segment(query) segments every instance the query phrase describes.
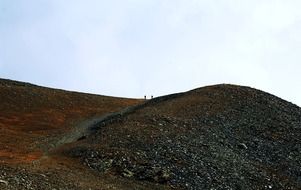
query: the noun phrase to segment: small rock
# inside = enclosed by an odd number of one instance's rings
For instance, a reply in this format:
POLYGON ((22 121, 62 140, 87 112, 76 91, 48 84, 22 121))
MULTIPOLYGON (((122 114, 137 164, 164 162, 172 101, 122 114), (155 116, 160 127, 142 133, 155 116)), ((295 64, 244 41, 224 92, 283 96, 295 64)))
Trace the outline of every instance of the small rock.
POLYGON ((241 144, 238 144, 238 148, 243 149, 248 149, 247 145, 243 143, 239 143, 241 144))
POLYGON ((44 174, 40 174, 41 177, 42 175, 42 177, 46 178, 46 175, 44 174))
POLYGON ((127 169, 124 169, 123 173, 121 174, 125 177, 129 177, 129 178, 133 176, 134 174, 134 173, 127 169))
POLYGON ((8 185, 8 182, 4 180, 0 180, 0 183, 2 183, 6 185, 8 185))

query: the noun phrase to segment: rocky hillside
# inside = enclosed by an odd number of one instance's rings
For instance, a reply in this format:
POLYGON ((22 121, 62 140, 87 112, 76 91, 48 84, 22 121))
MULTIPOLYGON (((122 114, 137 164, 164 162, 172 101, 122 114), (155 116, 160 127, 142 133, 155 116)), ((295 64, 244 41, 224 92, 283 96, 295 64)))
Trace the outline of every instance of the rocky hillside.
POLYGON ((0 189, 96 189, 262 189, 301 189, 301 108, 293 104, 267 93, 247 87, 228 85, 219 85, 204 87, 187 92, 160 97, 147 101, 90 95, 43 88, 27 84, 17 85, 12 82, 0 81, 1 114, 0 116, 1 142, 0 159, 0 189))
POLYGON ((267 93, 247 87, 228 85, 218 85, 198 89, 183 93, 159 98, 150 101, 140 108, 122 117, 117 117, 108 123, 103 123, 98 126, 96 133, 67 147, 64 153, 68 156, 78 158, 81 163, 102 175, 109 175, 120 176, 129 180, 150 182, 163 185, 167 188, 200 189, 301 189, 301 109, 295 105, 267 93))

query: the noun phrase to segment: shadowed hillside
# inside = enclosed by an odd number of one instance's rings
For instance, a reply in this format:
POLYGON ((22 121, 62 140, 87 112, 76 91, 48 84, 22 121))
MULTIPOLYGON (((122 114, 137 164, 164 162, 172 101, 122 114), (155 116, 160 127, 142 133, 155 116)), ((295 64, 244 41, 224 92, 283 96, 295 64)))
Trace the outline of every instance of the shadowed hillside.
POLYGON ((149 189, 301 189, 301 109, 295 105, 272 95, 252 88, 230 85, 220 85, 204 87, 187 92, 160 97, 144 102, 137 100, 116 98, 83 94, 50 89, 8 81, 1 81, 1 106, 1 148, 1 155, 0 186, 9 189, 149 189), (13 156, 11 160, 7 155, 13 156))

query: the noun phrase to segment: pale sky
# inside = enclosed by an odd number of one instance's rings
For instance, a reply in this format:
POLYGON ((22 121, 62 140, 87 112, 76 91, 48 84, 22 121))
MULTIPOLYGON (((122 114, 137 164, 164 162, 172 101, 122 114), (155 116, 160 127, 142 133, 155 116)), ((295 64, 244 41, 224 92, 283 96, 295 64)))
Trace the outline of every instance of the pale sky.
POLYGON ((211 84, 226 83, 251 86, 274 94, 301 106, 301 0, 105 0, 0 0, 0 78, 6 78, 25 81, 45 86, 92 93, 115 96, 143 98, 144 94, 157 96, 184 91, 211 84))

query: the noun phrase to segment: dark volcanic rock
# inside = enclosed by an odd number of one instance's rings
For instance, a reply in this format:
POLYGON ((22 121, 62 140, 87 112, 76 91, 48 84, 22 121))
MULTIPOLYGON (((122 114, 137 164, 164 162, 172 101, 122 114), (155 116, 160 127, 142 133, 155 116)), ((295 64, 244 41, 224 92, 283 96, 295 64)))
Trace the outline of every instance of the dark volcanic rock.
POLYGON ((18 190, 22 189, 22 190, 45 189, 52 189, 50 190, 58 189, 56 190, 63 189, 78 189, 75 184, 69 183, 64 181, 58 177, 56 173, 50 172, 45 173, 47 174, 39 173, 34 173, 30 171, 23 168, 18 167, 14 168, 0 165, 0 189, 11 190, 18 190))
POLYGON ((217 85, 194 90, 189 92, 151 100, 144 106, 129 114, 105 125, 101 125, 97 133, 78 142, 68 151, 69 155, 80 158, 86 166, 103 174, 112 174, 135 180, 147 181, 164 184, 168 187, 190 189, 301 189, 301 109, 295 105, 267 93, 246 87, 227 85, 217 85))

